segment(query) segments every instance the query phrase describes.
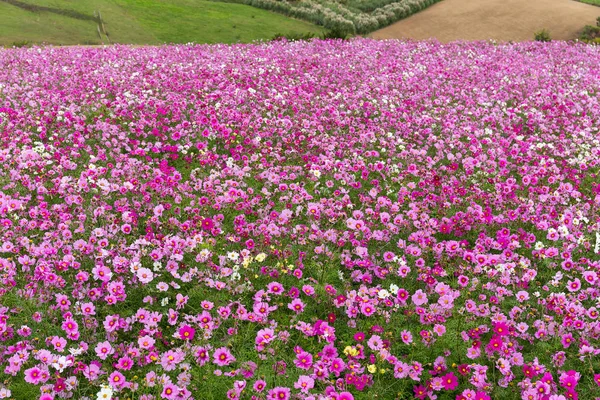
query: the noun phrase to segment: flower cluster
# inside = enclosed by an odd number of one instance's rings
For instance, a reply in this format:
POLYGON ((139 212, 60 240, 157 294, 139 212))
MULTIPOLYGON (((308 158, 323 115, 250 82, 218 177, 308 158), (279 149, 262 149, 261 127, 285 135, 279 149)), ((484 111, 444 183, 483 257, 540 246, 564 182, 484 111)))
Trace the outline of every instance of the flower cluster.
POLYGON ((377 41, 361 39, 349 41, 277 42, 249 45, 77 48, 39 48, 0 50, 0 398, 72 399, 180 399, 343 400, 380 398, 564 400, 593 398, 600 384, 600 102, 600 47, 555 42, 510 44, 377 41))

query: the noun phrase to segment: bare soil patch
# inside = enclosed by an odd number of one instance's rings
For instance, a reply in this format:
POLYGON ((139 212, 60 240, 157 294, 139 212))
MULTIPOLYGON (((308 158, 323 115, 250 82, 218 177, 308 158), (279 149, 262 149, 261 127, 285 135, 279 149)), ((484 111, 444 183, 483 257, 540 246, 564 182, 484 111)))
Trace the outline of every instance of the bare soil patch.
POLYGON ((534 32, 544 29, 549 30, 552 39, 565 40, 575 39, 585 25, 595 25, 595 20, 600 14, 600 8, 572 0, 444 0, 418 13, 372 33, 370 36, 379 39, 401 38, 420 39, 435 38, 442 42, 461 40, 479 40, 494 39, 500 41, 518 41, 533 40, 534 32))

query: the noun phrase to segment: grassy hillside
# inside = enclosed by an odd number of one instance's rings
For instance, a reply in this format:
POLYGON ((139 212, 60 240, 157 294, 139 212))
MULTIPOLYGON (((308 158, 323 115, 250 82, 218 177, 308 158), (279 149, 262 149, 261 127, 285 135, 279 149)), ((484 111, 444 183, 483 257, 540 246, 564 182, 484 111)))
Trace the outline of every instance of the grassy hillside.
POLYGON ((10 45, 20 42, 63 44, 100 44, 96 23, 91 19, 97 9, 101 12, 111 42, 139 44, 180 43, 192 42, 207 43, 218 43, 248 42, 258 39, 268 39, 277 33, 293 33, 320 32, 321 28, 309 23, 297 20, 278 14, 241 4, 221 3, 202 0, 85 0, 24 0, 14 1, 0 0, 0 45, 10 45), (44 11, 32 11, 27 8, 33 6, 44 7, 44 11))

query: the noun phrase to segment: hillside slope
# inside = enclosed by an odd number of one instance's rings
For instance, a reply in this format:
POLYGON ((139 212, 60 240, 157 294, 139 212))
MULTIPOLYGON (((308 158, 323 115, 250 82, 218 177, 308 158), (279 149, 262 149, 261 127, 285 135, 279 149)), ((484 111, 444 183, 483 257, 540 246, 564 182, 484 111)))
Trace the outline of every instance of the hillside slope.
POLYGON ((222 3, 199 0, 172 0, 168 1, 150 0, 9 0, 0 0, 0 45, 10 45, 20 42, 62 44, 102 44, 97 32, 97 24, 93 19, 94 11, 100 11, 111 42, 139 44, 180 43, 194 42, 203 43, 223 43, 246 42, 259 39, 270 39, 275 33, 289 33, 320 32, 321 28, 306 22, 293 19, 282 15, 240 4, 222 3), (31 6, 43 7, 44 11, 31 11, 31 6))

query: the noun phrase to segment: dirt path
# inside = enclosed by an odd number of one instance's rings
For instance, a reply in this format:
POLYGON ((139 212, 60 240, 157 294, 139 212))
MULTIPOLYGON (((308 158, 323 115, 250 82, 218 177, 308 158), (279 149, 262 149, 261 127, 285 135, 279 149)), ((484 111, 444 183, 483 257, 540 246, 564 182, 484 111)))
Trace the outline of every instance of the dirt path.
POLYGON ((595 20, 600 14, 600 8, 571 0, 444 0, 414 15, 373 33, 369 36, 380 39, 401 38, 422 39, 435 38, 443 42, 458 40, 476 40, 495 39, 501 41, 515 41, 532 40, 535 32, 544 28, 548 29, 552 39, 559 39, 563 40, 574 39, 585 25, 595 25, 595 20))

